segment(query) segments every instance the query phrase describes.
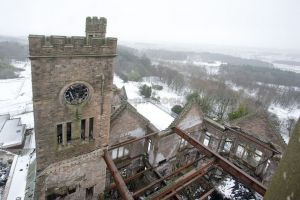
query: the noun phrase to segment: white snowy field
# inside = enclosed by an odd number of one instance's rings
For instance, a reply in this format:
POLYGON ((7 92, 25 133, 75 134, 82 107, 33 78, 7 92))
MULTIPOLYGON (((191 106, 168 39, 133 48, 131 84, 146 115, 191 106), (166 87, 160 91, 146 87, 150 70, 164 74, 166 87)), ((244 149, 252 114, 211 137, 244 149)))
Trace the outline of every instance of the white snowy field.
POLYGON ((20 78, 12 79, 8 79, 0 80, 0 89, 1 93, 0 98, 0 114, 10 114, 14 118, 21 118, 21 122, 26 124, 27 128, 33 128, 34 125, 33 120, 32 92, 31 79, 31 67, 29 62, 13 62, 12 65, 25 70, 20 72, 20 78))
POLYGON ((275 68, 285 71, 295 72, 296 73, 300 73, 300 66, 296 66, 284 64, 273 63, 274 67, 275 68))
POLYGON ((179 94, 175 91, 171 89, 165 84, 159 81, 152 77, 148 77, 143 79, 143 81, 139 82, 128 81, 126 83, 116 75, 114 75, 114 83, 118 88, 125 87, 129 102, 133 105, 136 106, 137 104, 146 103, 146 100, 140 95, 139 91, 139 87, 144 84, 151 86, 152 84, 157 85, 157 84, 163 86, 163 90, 152 90, 152 95, 153 93, 157 99, 159 97, 160 101, 159 105, 160 105, 166 108, 168 112, 170 112, 172 107, 177 104, 184 105, 185 101, 185 94, 179 94))
POLYGON ((274 114, 278 117, 280 124, 280 129, 281 135, 287 144, 290 138, 287 128, 290 119, 297 121, 300 116, 300 105, 294 105, 293 107, 287 108, 281 106, 277 104, 272 103, 269 107, 268 110, 270 113, 274 114))
POLYGON ((255 97, 258 91, 258 90, 253 89, 253 90, 248 89, 241 86, 239 86, 231 81, 225 81, 225 84, 230 88, 235 91, 239 92, 243 92, 245 94, 250 97, 255 97))

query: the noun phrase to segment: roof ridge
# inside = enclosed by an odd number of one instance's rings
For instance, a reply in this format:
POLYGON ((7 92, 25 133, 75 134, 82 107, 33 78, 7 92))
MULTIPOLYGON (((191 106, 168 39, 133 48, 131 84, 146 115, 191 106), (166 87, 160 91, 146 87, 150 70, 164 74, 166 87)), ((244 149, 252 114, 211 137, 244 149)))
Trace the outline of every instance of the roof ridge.
POLYGON ((115 111, 111 116, 111 122, 115 120, 122 112, 123 110, 127 109, 137 116, 140 119, 146 123, 150 128, 156 130, 154 131, 158 131, 158 128, 153 125, 150 121, 137 111, 137 109, 127 101, 124 101, 120 107, 116 110, 115 111))
POLYGON ((193 100, 188 101, 184 106, 181 112, 180 113, 173 121, 169 126, 168 128, 170 128, 176 126, 179 121, 187 114, 190 109, 191 109, 192 105, 197 104, 197 101, 195 99, 191 99, 193 100))

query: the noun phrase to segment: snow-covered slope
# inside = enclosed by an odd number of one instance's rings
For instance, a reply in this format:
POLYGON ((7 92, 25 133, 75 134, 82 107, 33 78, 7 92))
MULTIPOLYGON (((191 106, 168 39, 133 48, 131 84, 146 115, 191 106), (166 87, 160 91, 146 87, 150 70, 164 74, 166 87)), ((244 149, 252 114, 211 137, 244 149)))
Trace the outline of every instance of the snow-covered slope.
POLYGON ((1 93, 0 98, 0 114, 10 114, 14 118, 21 118, 22 123, 26 124, 27 128, 33 128, 34 124, 33 119, 32 93, 31 78, 31 67, 29 62, 13 62, 12 65, 25 70, 20 73, 20 78, 12 79, 8 79, 0 80, 0 89, 1 93))

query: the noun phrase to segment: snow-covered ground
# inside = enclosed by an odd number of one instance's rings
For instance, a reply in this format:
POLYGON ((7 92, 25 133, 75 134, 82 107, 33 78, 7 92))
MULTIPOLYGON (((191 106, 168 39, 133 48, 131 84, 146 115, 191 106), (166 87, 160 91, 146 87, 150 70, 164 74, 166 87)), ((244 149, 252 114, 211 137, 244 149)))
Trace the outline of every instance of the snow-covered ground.
POLYGON ((277 68, 284 71, 292 71, 290 72, 300 73, 300 66, 298 66, 283 64, 273 63, 275 69, 276 68, 277 68))
POLYGON ((159 62, 166 62, 172 64, 190 65, 192 65, 204 68, 206 70, 207 74, 212 75, 217 75, 219 72, 220 66, 226 64, 228 64, 227 63, 219 61, 207 62, 206 62, 199 60, 188 59, 186 60, 158 60, 153 62, 153 64, 159 64, 159 62))
POLYGON ((149 101, 142 98, 139 92, 139 87, 144 84, 151 86, 152 84, 156 85, 160 85, 163 86, 163 90, 152 90, 152 93, 155 94, 155 97, 160 99, 160 103, 159 104, 164 107, 170 112, 172 107, 177 104, 183 105, 185 102, 185 94, 179 94, 175 91, 171 89, 165 84, 152 77, 144 78, 143 81, 139 82, 127 81, 129 82, 124 83, 122 79, 120 79, 116 74, 114 77, 114 83, 118 88, 125 87, 129 102, 133 105, 135 106, 142 103, 147 103, 145 102, 149 101))
POLYGON ((287 127, 288 127, 289 120, 292 119, 296 121, 297 121, 300 116, 300 106, 294 106, 289 108, 285 108, 277 104, 272 103, 267 110, 271 113, 275 114, 278 118, 280 122, 280 131, 282 136, 287 144, 290 138, 287 127))
POLYGON ((232 193, 233 188, 235 184, 235 180, 231 178, 226 178, 217 188, 226 198, 230 198, 230 197, 232 193))
POLYGON ((263 198, 262 196, 255 192, 254 193, 245 187, 240 183, 236 181, 231 177, 227 177, 218 185, 217 190, 223 194, 225 198, 231 199, 234 200, 245 200, 243 199, 252 200, 262 200, 263 198))
POLYGON ((31 74, 31 67, 29 62, 13 62, 12 65, 25 70, 20 72, 20 78, 12 79, 8 79, 0 80, 0 89, 1 93, 0 100, 0 115, 9 113, 14 119, 20 117, 22 122, 26 124, 28 128, 33 128, 33 114, 32 97, 31 74))
POLYGON ((300 87, 292 86, 279 85, 271 84, 264 83, 260 82, 256 82, 256 84, 261 86, 262 85, 272 88, 278 89, 276 90, 280 92, 281 92, 281 93, 290 89, 292 89, 296 91, 300 92, 300 87))
POLYGON ((236 85, 236 84, 231 81, 225 81, 225 84, 233 90, 238 92, 242 92, 248 96, 251 97, 255 97, 258 91, 259 90, 250 90, 241 86, 236 85))

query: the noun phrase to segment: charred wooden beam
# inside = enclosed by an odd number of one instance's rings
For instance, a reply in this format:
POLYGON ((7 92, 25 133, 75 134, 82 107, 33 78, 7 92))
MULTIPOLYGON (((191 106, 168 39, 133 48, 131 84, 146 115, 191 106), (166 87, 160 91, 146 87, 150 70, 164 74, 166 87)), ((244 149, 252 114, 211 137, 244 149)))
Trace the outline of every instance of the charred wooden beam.
POLYGON ((260 182, 255 179, 240 169, 232 163, 218 154, 197 141, 182 130, 176 127, 173 127, 172 130, 192 145, 199 149, 200 151, 206 155, 215 157, 219 167, 220 167, 225 171, 234 177, 239 181, 249 187, 253 189, 257 192, 263 196, 264 195, 266 191, 266 187, 260 182))
POLYGON ((215 158, 214 158, 211 160, 199 169, 185 177, 182 178, 174 182, 176 183, 164 190, 160 193, 158 194, 154 197, 151 198, 154 200, 165 200, 170 198, 176 194, 178 192, 198 179, 205 175, 210 168, 215 164, 215 158))
POLYGON ((108 168, 112 175, 115 181, 117 187, 120 194, 124 200, 133 200, 133 198, 128 189, 122 177, 118 171, 118 170, 113 161, 109 155, 107 151, 105 151, 103 156, 108 168))
POLYGON ((109 151, 120 147, 122 146, 126 146, 125 145, 133 143, 146 138, 153 136, 159 133, 157 132, 153 132, 155 133, 152 133, 145 135, 144 136, 133 139, 128 140, 120 143, 115 144, 109 147, 108 151, 109 149, 109 151))
POLYGON ((205 193, 205 194, 201 196, 199 200, 204 200, 215 191, 215 188, 213 188, 211 189, 205 193))
POLYGON ((201 159, 203 159, 201 158, 199 159, 197 159, 189 163, 188 164, 177 169, 173 172, 172 173, 157 180, 156 180, 148 185, 138 190, 133 193, 133 196, 137 196, 142 193, 148 189, 161 182, 179 173, 185 169, 189 168, 191 166, 197 162, 201 159))

